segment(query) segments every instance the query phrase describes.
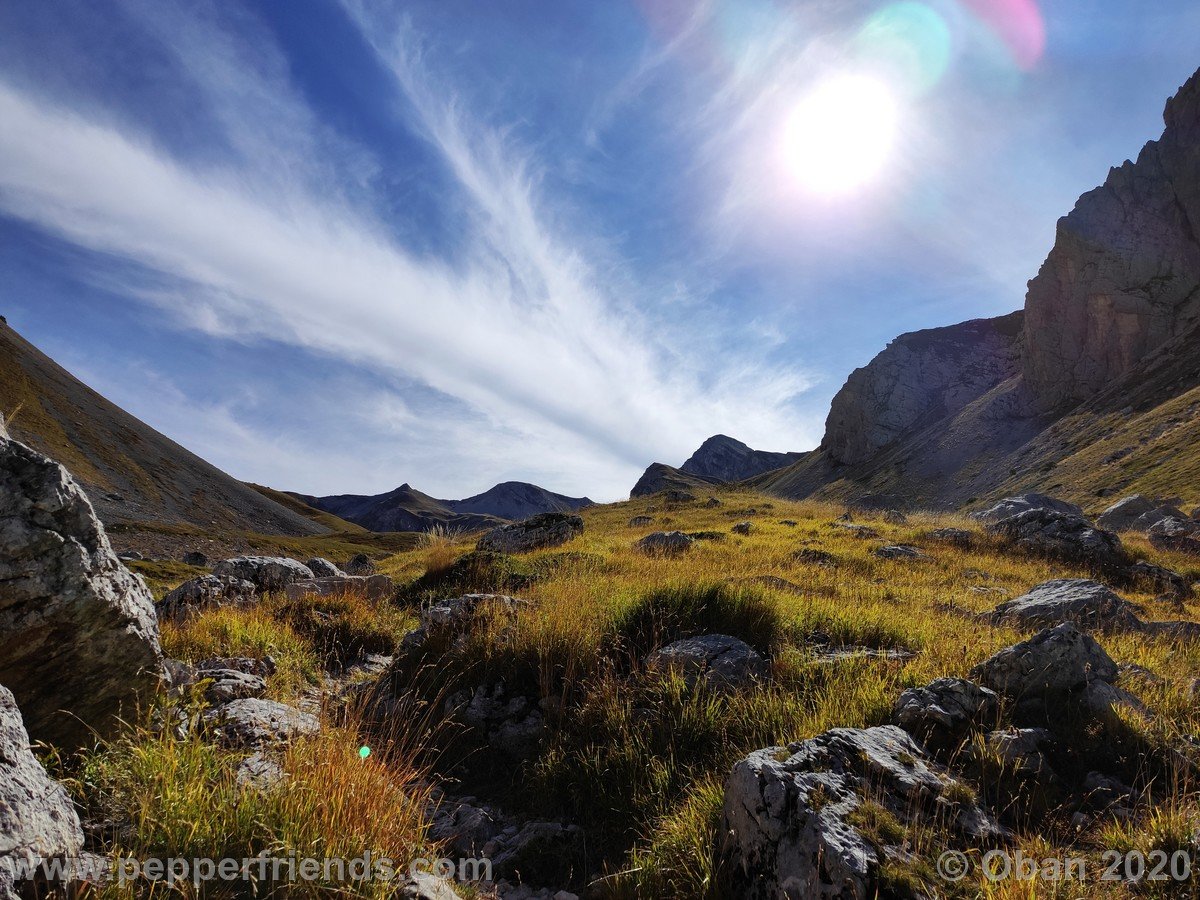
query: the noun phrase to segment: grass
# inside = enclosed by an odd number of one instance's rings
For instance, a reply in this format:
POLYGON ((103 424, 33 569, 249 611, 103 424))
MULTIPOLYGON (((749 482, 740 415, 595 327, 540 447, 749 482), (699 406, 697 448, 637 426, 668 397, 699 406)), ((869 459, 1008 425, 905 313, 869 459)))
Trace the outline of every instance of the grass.
MULTIPOLYGON (((211 611, 162 633, 166 651, 180 657, 272 654, 280 664, 271 694, 285 701, 309 690, 356 652, 389 652, 428 600, 476 590, 515 593, 530 602, 515 611, 482 608, 466 633, 427 649, 398 678, 425 712, 418 722, 391 721, 403 746, 437 725, 440 698, 453 689, 500 681, 541 704, 548 726, 539 750, 525 761, 504 760, 459 728, 454 742, 438 741, 439 756, 416 753, 394 775, 401 782, 420 765, 521 817, 565 817, 582 825, 588 840, 575 872, 604 874, 595 889, 601 896, 686 898, 727 896, 713 849, 720 822, 721 784, 734 762, 753 749, 787 744, 837 726, 868 726, 884 722, 902 689, 948 675, 965 676, 972 666, 1025 635, 948 611, 983 612, 1049 578, 1088 576, 1079 568, 1006 550, 959 517, 912 514, 906 524, 888 524, 879 516, 860 516, 880 537, 866 540, 830 526, 842 508, 722 491, 723 506, 708 509, 703 502, 664 505, 654 497, 584 510, 585 534, 568 545, 515 558, 474 552, 472 537, 436 533, 380 558, 380 569, 405 585, 399 605, 336 597, 294 602, 275 597, 249 609, 211 611), (764 685, 722 694, 690 689, 675 675, 642 672, 644 653, 677 637, 710 632, 739 636, 768 656, 773 675, 764 685), (651 558, 633 551, 634 540, 657 528, 722 533, 724 540, 699 541, 681 558, 651 558), (906 663, 861 655, 829 662, 816 649, 829 645, 909 649, 917 654, 906 663), (925 537, 930 528, 967 527, 977 536, 971 547, 945 545, 925 537), (930 557, 916 561, 879 559, 870 550, 897 542, 916 545, 930 557), (797 556, 805 548, 830 553, 837 564, 827 567, 797 556), (731 525, 747 518, 755 523, 749 536, 731 534, 731 525), (629 527, 638 514, 653 517, 651 526, 629 527)), ((1110 843, 1170 844, 1197 812, 1184 767, 1162 764, 1184 735, 1200 732, 1200 708, 1187 693, 1187 681, 1200 667, 1200 647, 1160 637, 1124 633, 1099 639, 1116 661, 1147 667, 1163 680, 1126 684, 1160 715, 1101 735, 1080 732, 1077 749, 1056 762, 1073 777, 1105 755, 1120 758, 1121 775, 1171 801, 1162 820, 1144 811, 1119 834, 1101 820, 1079 833, 1063 825, 1058 807, 1035 810, 1017 822, 1019 841, 1058 853, 1110 843)), ((301 804, 258 811, 254 827, 223 812, 197 837, 160 831, 183 815, 168 799, 221 776, 220 753, 203 747, 160 748, 163 738, 140 732, 110 759, 128 768, 142 746, 175 786, 136 787, 154 776, 151 764, 133 782, 95 777, 100 797, 141 797, 143 844, 190 840, 211 846, 230 836, 240 846, 269 834, 287 842, 335 841, 333 819, 301 804), (275 814, 308 820, 281 824, 275 814), (196 757, 173 762, 170 751, 196 757)), ((931 883, 926 847, 908 864, 889 863, 883 882, 897 896, 931 883)), ((1152 619, 1180 618, 1179 612, 1149 592, 1121 590, 1152 619)), ((865 806, 863 832, 894 839, 896 823, 865 806)), ((1129 540, 1136 555, 1171 567, 1197 566, 1129 540)), ((980 896, 1025 897, 1015 887, 985 884, 980 896)), ((996 787, 984 777, 963 787, 989 800, 996 787)), ((146 574, 164 586, 187 573, 157 569, 146 574)), ((351 822, 348 841, 385 841, 351 822)), ((1074 896, 1107 896, 1101 886, 1085 885, 1074 896)))

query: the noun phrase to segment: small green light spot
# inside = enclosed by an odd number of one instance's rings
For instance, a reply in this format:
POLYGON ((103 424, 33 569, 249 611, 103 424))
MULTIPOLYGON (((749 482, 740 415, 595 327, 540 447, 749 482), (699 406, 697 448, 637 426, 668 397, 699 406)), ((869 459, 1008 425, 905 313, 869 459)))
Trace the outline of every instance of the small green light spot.
POLYGON ((360 758, 365 759, 369 757, 371 753, 370 747, 363 745, 359 750, 359 754, 360 758))

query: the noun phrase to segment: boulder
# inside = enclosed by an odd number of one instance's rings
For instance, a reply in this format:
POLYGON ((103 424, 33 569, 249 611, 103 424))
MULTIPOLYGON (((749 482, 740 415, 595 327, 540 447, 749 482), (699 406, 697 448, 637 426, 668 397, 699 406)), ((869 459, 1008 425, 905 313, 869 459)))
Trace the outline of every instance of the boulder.
POLYGON ((994 523, 1033 510, 1042 510, 1074 516, 1083 516, 1083 511, 1079 506, 1042 494, 1032 492, 1003 499, 985 511, 974 513, 971 517, 986 523, 994 523))
POLYGON ((1043 631, 1025 641, 1003 649, 971 670, 971 677, 998 694, 1014 700, 1064 694, 1082 689, 1095 680, 1111 684, 1116 679, 1118 672, 1116 664, 1095 640, 1070 623, 1064 623, 1043 631))
POLYGON ((1097 519, 1097 524, 1108 530, 1115 531, 1130 530, 1135 522, 1142 516, 1158 508, 1159 504, 1155 501, 1140 494, 1135 494, 1122 499, 1107 508, 1097 519))
POLYGON ((646 515, 641 515, 630 518, 627 526, 635 528, 646 527, 654 523, 653 517, 646 515))
POLYGON ((1128 569, 1128 576, 1135 582, 1139 581, 1149 583, 1155 590, 1160 591, 1165 599, 1180 602, 1190 599, 1195 594, 1192 585, 1184 576, 1167 568, 1150 563, 1144 560, 1140 560, 1128 569))
POLYGON ((849 533, 856 538, 865 539, 879 538, 879 533, 875 528, 851 522, 843 522, 839 521, 830 523, 830 527, 836 528, 849 533))
POLYGON ((880 867, 888 860, 906 858, 905 837, 910 829, 938 824, 974 847, 1007 840, 1008 834, 973 800, 975 794, 929 758, 909 734, 894 725, 862 729, 837 728, 796 744, 755 751, 735 765, 724 787, 720 853, 739 883, 739 897, 754 900, 792 897, 819 900, 867 900, 880 890, 880 867), (885 815, 899 827, 864 834, 863 823, 885 815))
POLYGON ((262 792, 270 791, 279 786, 286 780, 287 776, 279 761, 272 755, 263 751, 257 751, 239 763, 235 776, 237 782, 240 786, 262 792))
POLYGON ((680 673, 690 688, 702 683, 709 688, 720 689, 742 688, 769 676, 769 664, 759 653, 740 639, 728 635, 710 634, 675 641, 652 652, 644 660, 645 669, 652 672, 674 671, 680 673))
POLYGON ((962 548, 970 548, 973 543, 973 533, 965 529, 948 527, 931 530, 925 535, 928 539, 953 545, 962 548))
POLYGON ((406 875, 399 885, 397 897, 401 900, 460 900, 461 896, 449 881, 430 873, 417 871, 406 875))
POLYGON ((50 777, 30 749, 30 741, 14 696, 7 688, 0 686, 0 899, 16 898, 20 881, 18 869, 41 859, 75 858, 83 848, 84 836, 76 810, 64 788, 50 777))
POLYGON ((247 697, 208 710, 204 715, 205 723, 223 746, 239 749, 261 749, 269 746, 287 744, 298 738, 313 735, 319 730, 319 720, 313 715, 275 701, 247 697))
POLYGON ((342 577, 347 574, 330 561, 323 558, 317 557, 308 560, 305 564, 312 572, 316 578, 342 577))
POLYGON ((307 567, 295 560, 279 557, 245 556, 225 560, 218 563, 213 567, 213 575, 238 578, 252 583, 260 593, 273 593, 283 591, 287 585, 300 580, 308 580, 314 577, 313 572, 307 567))
POLYGON ((261 697, 266 691, 266 683, 263 677, 235 669, 219 668, 197 669, 195 676, 196 680, 209 682, 205 689, 204 698, 208 703, 215 705, 225 704, 235 700, 261 697))
POLYGON ((1200 556, 1200 528, 1194 520, 1169 517, 1161 520, 1147 531, 1151 546, 1158 550, 1200 556))
POLYGON ((1033 509, 993 522, 985 527, 988 532, 1027 552, 1072 563, 1091 566, 1098 569, 1115 570, 1124 568, 1127 562, 1120 540, 1115 534, 1096 527, 1081 516, 1044 509, 1033 509))
POLYGON ((744 521, 735 524, 731 529, 733 533, 745 536, 748 536, 753 531, 753 523, 748 521, 744 521))
POLYGON ((513 524, 500 526, 490 531, 479 539, 476 549, 504 553, 524 553, 543 548, 559 546, 583 534, 584 524, 580 516, 563 513, 543 513, 513 524))
POLYGON ((992 623, 1027 628, 1043 628, 1069 621, 1082 629, 1114 632, 1121 631, 1137 631, 1143 628, 1135 607, 1100 582, 1084 579, 1056 579, 1039 584, 1023 595, 996 607, 991 616, 992 623))
POLYGON ((644 554, 652 556, 677 556, 690 551, 694 539, 688 535, 678 531, 665 532, 659 531, 645 536, 633 545, 635 550, 644 554))
POLYGON ((162 662, 153 598, 141 577, 131 574, 118 560, 84 492, 62 466, 18 442, 0 436, 0 680, 17 698, 30 736, 69 751, 94 740, 93 728, 102 736, 112 735, 120 716, 133 717, 137 701, 149 699, 158 686, 162 662))
POLYGON ((817 549, 809 548, 804 548, 793 553, 793 558, 799 562, 824 568, 834 568, 836 565, 836 558, 829 552, 817 549))
POLYGON ((891 545, 876 548, 871 552, 876 556, 884 559, 901 560, 911 560, 927 558, 918 548, 908 545, 891 545))
POLYGON ((1043 728, 1023 728, 1010 727, 990 732, 985 737, 983 743, 984 752, 1002 767, 1005 773, 1024 780, 1047 784, 1057 781, 1057 777, 1051 766, 1047 753, 1054 750, 1056 743, 1053 733, 1043 728))
POLYGON ((258 602, 259 596, 254 584, 235 576, 215 575, 204 575, 186 582, 170 592, 156 605, 155 609, 159 620, 181 620, 209 609, 227 606, 247 606, 258 602))
POLYGON ((897 700, 892 715, 892 722, 918 738, 931 750, 946 751, 959 745, 972 728, 994 723, 999 710, 998 698, 995 692, 962 678, 940 678, 923 687, 907 688, 897 700))
POLYGON ((181 560, 184 564, 199 567, 205 567, 209 565, 209 559, 205 554, 197 551, 190 551, 184 553, 181 560))
POLYGON ((395 592, 395 585, 390 577, 385 575, 359 576, 340 575, 296 581, 286 586, 285 592, 288 599, 297 600, 309 595, 324 596, 334 596, 348 594, 360 595, 369 600, 382 600, 391 597, 395 592))
POLYGON ((1134 531, 1148 532, 1161 522, 1168 521, 1180 522, 1184 528, 1196 529, 1194 521, 1176 507, 1168 505, 1162 505, 1140 516, 1131 526, 1134 531))
POLYGON ((376 570, 375 563, 364 553, 359 553, 354 556, 342 567, 345 574, 353 576, 367 576, 375 574, 376 570))

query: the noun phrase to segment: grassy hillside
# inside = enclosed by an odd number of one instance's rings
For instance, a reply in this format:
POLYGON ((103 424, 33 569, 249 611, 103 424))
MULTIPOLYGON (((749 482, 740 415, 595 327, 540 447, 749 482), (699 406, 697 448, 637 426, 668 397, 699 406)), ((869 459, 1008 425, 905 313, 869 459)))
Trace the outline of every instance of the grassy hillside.
MULTIPOLYGON (((574 874, 604 876, 591 885, 597 896, 687 898, 723 896, 713 854, 724 778, 733 762, 753 749, 805 738, 831 727, 881 724, 901 690, 945 675, 965 675, 972 666, 1025 635, 969 618, 1050 578, 1090 573, 1002 549, 977 532, 971 550, 927 538, 932 526, 976 527, 961 518, 916 515, 904 526, 863 518, 879 535, 866 540, 834 525, 840 506, 727 491, 716 509, 696 503, 671 507, 654 497, 584 510, 585 534, 568 545, 518 558, 504 572, 476 570, 476 582, 452 589, 514 590, 514 573, 529 604, 510 616, 484 616, 464 639, 436 656, 434 678, 411 683, 432 704, 418 717, 393 716, 389 739, 379 738, 381 767, 363 775, 330 764, 333 794, 371 787, 389 796, 427 778, 455 778, 455 787, 525 818, 565 817, 585 828, 587 849, 574 874), (537 753, 518 766, 496 764, 493 755, 438 738, 438 697, 457 686, 498 680, 548 703, 549 736, 537 753), (687 690, 678 678, 643 672, 640 656, 670 634, 709 631, 738 635, 770 655, 770 681, 725 696, 687 690), (684 557, 651 559, 632 550, 634 540, 657 528, 711 532, 684 557), (929 559, 885 560, 870 552, 885 543, 916 544, 929 559), (830 646, 912 651, 910 659, 887 659, 865 653, 831 659, 830 646), (729 533, 740 520, 754 523, 748 537, 729 533), (823 566, 799 551, 823 551, 830 560, 823 566), (631 528, 634 515, 652 516, 653 526, 631 528), (371 785, 349 782, 370 773, 371 785)), ((337 821, 298 801, 290 788, 250 825, 214 808, 209 783, 224 797, 236 758, 208 750, 202 768, 174 762, 192 752, 145 732, 99 752, 90 762, 83 801, 132 820, 131 849, 147 854, 169 844, 163 821, 209 822, 188 844, 196 851, 321 839, 340 846, 350 839, 409 858, 427 846, 428 836, 415 820, 385 834, 377 828, 378 804, 366 797, 340 804, 337 821), (171 768, 147 771, 133 763, 147 755, 172 760, 171 768)), ((281 663, 275 696, 291 699, 318 683, 332 641, 353 641, 385 652, 412 623, 423 594, 408 592, 406 602, 333 604, 315 619, 303 608, 270 602, 249 610, 220 610, 163 633, 167 652, 184 657, 272 653, 281 663)), ((1126 633, 1099 639, 1115 660, 1147 668, 1163 680, 1124 683, 1158 714, 1130 724, 1150 757, 1200 727, 1187 684, 1200 666, 1200 645, 1126 633)), ((1196 798, 1184 784, 1158 782, 1155 790, 1173 805, 1142 810, 1126 824, 1100 818, 1076 832, 1053 815, 1017 824, 1019 847, 1043 857, 1061 851, 1094 859, 1114 843, 1147 849, 1171 833, 1198 825, 1196 798)), ((404 583, 443 572, 472 546, 470 540, 436 536, 384 559, 382 569, 404 583)), ((310 782, 310 755, 349 753, 359 737, 331 726, 325 737, 299 753, 300 787, 310 782)), ((930 886, 940 896, 1029 897, 1028 884, 930 886)), ((1138 538, 1129 538, 1134 553, 1200 578, 1200 561, 1155 553, 1138 538)), ((1153 619, 1180 618, 1180 612, 1152 595, 1123 592, 1153 619)), ((1067 896, 1113 896, 1107 885, 1072 885, 1067 896)), ((923 878, 919 855, 907 875, 923 878)), ((1200 608, 1191 602, 1183 615, 1194 619, 1200 608)), ((918 854, 932 849, 914 834, 918 854)))

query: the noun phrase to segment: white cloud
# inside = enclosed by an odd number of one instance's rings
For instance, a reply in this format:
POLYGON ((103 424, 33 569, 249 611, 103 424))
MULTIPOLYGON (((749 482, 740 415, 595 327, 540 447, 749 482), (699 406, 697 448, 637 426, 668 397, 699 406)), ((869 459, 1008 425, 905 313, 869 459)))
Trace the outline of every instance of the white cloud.
MULTIPOLYGON (((789 411, 787 402, 807 384, 797 372, 743 360, 728 366, 701 349, 690 353, 686 326, 668 335, 656 334, 634 311, 629 299, 607 295, 586 256, 586 242, 553 237, 539 196, 537 159, 508 143, 502 129, 473 120, 454 94, 432 83, 409 36, 399 32, 400 43, 378 44, 425 129, 474 205, 476 227, 464 262, 449 264, 415 256, 398 246, 373 212, 307 176, 332 164, 302 132, 289 146, 305 150, 303 176, 288 178, 289 167, 263 176, 263 147, 241 133, 270 108, 269 95, 230 100, 223 121, 252 151, 219 165, 185 164, 99 112, 54 105, 0 81, 0 208, 82 246, 125 258, 174 278, 174 288, 149 291, 130 283, 129 293, 173 313, 188 326, 221 337, 266 338, 374 369, 402 373, 468 405, 488 427, 483 439, 440 448, 463 468, 494 470, 511 463, 550 482, 547 486, 611 499, 624 493, 642 465, 657 458, 678 462, 708 433, 725 430, 772 448, 793 448, 815 439, 789 411)), ((276 71, 257 86, 278 95, 286 114, 260 125, 272 145, 313 126, 276 71)), ((179 51, 208 92, 229 91, 230 51, 214 55, 221 65, 195 66, 203 48, 188 46, 179 51)), ((444 423, 417 423, 412 443, 434 434, 446 438, 444 423)), ((395 461, 396 478, 419 482, 420 474, 395 461)), ((239 461, 216 451, 213 461, 237 470, 239 461)), ((314 460, 313 469, 330 470, 330 460, 314 460)))

